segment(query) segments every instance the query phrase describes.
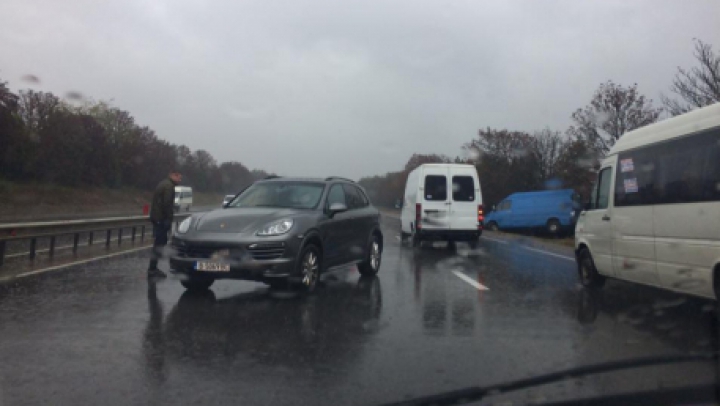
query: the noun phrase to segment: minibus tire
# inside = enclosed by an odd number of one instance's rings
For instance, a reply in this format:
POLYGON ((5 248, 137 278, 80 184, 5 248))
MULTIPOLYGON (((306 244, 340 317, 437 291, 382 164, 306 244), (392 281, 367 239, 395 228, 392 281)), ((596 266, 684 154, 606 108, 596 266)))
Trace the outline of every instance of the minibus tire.
POLYGON ((606 278, 598 273, 593 261, 592 256, 587 248, 582 249, 578 255, 578 267, 579 281, 583 287, 591 289, 597 289, 602 287, 605 283, 606 278))

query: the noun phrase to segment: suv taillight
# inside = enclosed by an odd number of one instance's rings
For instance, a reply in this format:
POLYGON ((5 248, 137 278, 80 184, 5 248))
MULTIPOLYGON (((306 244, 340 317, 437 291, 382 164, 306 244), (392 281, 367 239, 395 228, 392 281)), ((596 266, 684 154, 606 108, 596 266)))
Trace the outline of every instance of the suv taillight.
POLYGON ((483 229, 484 215, 483 205, 478 205, 478 229, 483 229))
POLYGON ((418 203, 416 205, 415 228, 416 230, 420 230, 421 228, 422 214, 422 204, 418 203))

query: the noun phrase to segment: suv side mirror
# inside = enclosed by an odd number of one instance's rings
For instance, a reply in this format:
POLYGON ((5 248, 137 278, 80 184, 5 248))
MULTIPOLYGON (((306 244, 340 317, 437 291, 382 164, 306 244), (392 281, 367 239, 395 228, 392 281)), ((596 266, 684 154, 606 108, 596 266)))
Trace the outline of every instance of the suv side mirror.
POLYGON ((347 211, 349 209, 348 208, 345 204, 341 203, 334 203, 330 205, 329 210, 329 216, 332 218, 335 214, 347 211))

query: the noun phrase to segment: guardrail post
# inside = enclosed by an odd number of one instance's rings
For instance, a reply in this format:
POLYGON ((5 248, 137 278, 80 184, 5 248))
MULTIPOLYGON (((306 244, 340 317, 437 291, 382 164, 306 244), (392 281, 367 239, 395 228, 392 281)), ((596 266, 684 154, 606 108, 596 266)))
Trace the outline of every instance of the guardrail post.
POLYGON ((88 242, 88 246, 94 245, 93 244, 94 236, 94 232, 92 231, 89 232, 88 242))
POLYGON ((109 248, 111 240, 112 230, 110 229, 108 229, 106 233, 106 242, 105 244, 106 248, 109 248))
POLYGON ((79 239, 79 233, 75 233, 74 235, 73 242, 73 253, 76 254, 78 249, 79 239))
POLYGON ((118 246, 122 245, 121 244, 123 232, 123 230, 124 229, 120 228, 118 230, 118 246))
POLYGON ((135 242, 136 238, 136 228, 134 225, 132 228, 131 237, 131 241, 134 242, 135 242))
POLYGON ((37 240, 36 238, 32 238, 30 241, 30 245, 29 258, 30 260, 34 260, 36 256, 36 250, 37 240))
POLYGON ((57 237, 54 236, 50 237, 49 256, 51 258, 53 258, 55 249, 56 238, 57 237))
POLYGON ((6 242, 4 241, 0 241, 0 266, 2 266, 4 262, 5 252, 6 246, 6 242))

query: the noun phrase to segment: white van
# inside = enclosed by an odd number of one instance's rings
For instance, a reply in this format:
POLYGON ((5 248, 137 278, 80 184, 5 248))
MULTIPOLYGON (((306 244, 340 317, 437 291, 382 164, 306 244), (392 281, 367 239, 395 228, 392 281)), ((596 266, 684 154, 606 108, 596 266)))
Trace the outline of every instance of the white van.
POLYGON ((413 246, 418 246, 424 240, 467 241, 474 247, 477 243, 483 228, 483 213, 482 196, 477 172, 475 166, 462 164, 424 164, 412 171, 408 176, 406 184, 401 217, 401 234, 404 239, 411 239, 413 246))
POLYGON ((602 163, 590 202, 578 219, 575 244, 579 275, 582 284, 588 287, 602 287, 606 276, 704 297, 716 299, 720 291, 720 102, 713 105, 630 132, 621 137, 602 163))
POLYGON ((182 210, 189 211, 193 203, 193 193, 191 187, 179 186, 175 186, 175 192, 174 203, 175 211, 178 212, 182 210))

